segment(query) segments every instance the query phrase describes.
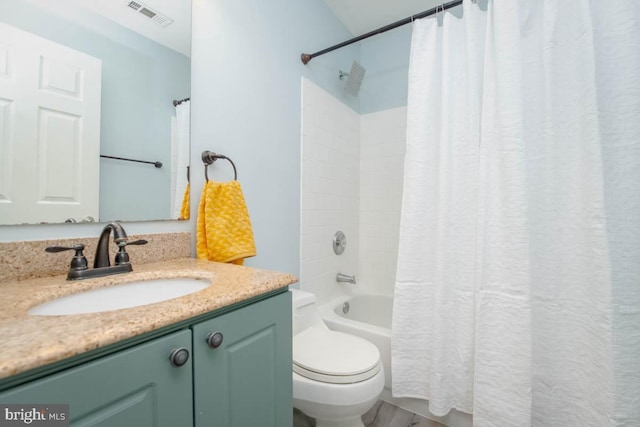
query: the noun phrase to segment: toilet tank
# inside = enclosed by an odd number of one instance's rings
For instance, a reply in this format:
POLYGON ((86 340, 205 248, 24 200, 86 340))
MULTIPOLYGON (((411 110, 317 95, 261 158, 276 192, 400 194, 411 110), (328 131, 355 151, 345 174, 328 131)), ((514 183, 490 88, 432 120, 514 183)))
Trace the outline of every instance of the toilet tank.
POLYGON ((315 294, 297 289, 291 289, 289 290, 292 294, 292 308, 293 334, 294 336, 299 333, 312 326, 322 327, 328 329, 321 318, 317 309, 315 294))

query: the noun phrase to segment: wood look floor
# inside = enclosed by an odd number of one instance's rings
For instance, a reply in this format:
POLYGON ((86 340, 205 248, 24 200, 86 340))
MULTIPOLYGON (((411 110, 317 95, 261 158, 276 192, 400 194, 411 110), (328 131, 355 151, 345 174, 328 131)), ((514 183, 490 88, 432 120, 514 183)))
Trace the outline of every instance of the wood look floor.
MULTIPOLYGON (((366 427, 446 427, 445 425, 420 416, 383 401, 379 400, 373 408, 363 415, 362 419, 366 427)), ((294 427, 315 427, 315 420, 307 416, 294 408, 294 427)))

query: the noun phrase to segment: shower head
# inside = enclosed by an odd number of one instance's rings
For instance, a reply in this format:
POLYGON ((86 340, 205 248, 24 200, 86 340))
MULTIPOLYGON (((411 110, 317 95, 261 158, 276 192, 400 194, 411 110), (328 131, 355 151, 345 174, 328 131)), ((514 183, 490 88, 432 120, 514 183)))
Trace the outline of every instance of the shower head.
POLYGON ((355 97, 357 96, 365 73, 367 70, 354 60, 352 64, 350 72, 348 73, 341 71, 339 73, 339 77, 342 81, 347 76, 347 81, 344 89, 347 93, 355 97))

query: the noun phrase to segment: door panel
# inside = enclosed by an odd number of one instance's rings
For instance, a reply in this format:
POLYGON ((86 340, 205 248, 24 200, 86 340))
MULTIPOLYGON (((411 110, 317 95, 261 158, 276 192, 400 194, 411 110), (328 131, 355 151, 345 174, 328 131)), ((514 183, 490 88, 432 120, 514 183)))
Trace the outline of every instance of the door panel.
POLYGON ((70 404, 71 427, 162 427, 191 426, 193 422, 192 389, 192 357, 183 366, 175 367, 170 364, 169 355, 173 349, 183 347, 189 349, 191 345, 191 330, 184 330, 100 359, 30 383, 0 394, 0 402, 23 404, 70 404))
POLYGON ((7 224, 49 222, 63 222, 68 218, 82 219, 88 216, 98 219, 99 185, 101 67, 101 60, 0 22, 0 166, 0 223, 7 224))
POLYGON ((290 293, 287 292, 194 326, 194 368, 196 375, 194 379, 195 417, 195 427, 241 427, 250 426, 273 427, 292 426, 291 310, 290 293), (210 332, 221 332, 223 336, 222 344, 214 349, 207 346, 206 337, 210 332))

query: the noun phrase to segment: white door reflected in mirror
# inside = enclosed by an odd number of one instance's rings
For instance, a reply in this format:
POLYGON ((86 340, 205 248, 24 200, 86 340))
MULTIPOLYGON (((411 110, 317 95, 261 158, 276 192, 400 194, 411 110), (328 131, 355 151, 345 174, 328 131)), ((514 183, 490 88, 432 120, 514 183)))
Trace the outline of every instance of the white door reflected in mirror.
MULTIPOLYGON (((101 76, 94 85, 88 80, 84 69, 66 60, 42 62, 41 77, 36 76, 38 97, 55 94, 63 103, 72 104, 93 90, 99 92, 99 150, 94 152, 97 164, 91 171, 98 174, 99 184, 93 193, 99 206, 97 212, 76 212, 52 216, 36 216, 36 208, 11 219, 0 210, 0 225, 64 223, 69 217, 80 223, 89 215, 99 222, 167 220, 180 218, 174 208, 176 193, 181 200, 186 187, 173 177, 186 178, 185 165, 173 153, 184 144, 188 154, 189 139, 174 139, 171 123, 176 121, 176 110, 172 101, 190 98, 190 67, 191 0, 148 0, 136 3, 168 19, 162 25, 130 7, 128 1, 45 0, 0 1, 0 22, 51 42, 50 46, 60 45, 101 60, 101 76), (152 165, 118 159, 153 161, 152 165)), ((14 49, 12 36, 8 45, 0 40, 0 87, 12 93, 0 92, 0 204, 15 204, 19 198, 31 197, 39 202, 37 207, 69 208, 90 202, 77 185, 87 182, 87 168, 83 168, 83 177, 77 173, 78 157, 89 153, 84 148, 77 150, 78 133, 86 132, 88 121, 80 113, 60 109, 57 105, 44 107, 41 111, 49 123, 32 125, 29 131, 33 135, 42 135, 42 130, 62 135, 66 143, 41 145, 36 148, 23 148, 25 138, 18 135, 15 120, 22 119, 16 108, 16 88, 9 85, 30 76, 16 69, 15 63, 23 59, 22 51, 14 49), (22 189, 31 181, 38 193, 30 195, 22 189), (52 161, 60 159, 74 163, 70 166, 59 167, 52 161), (29 152, 27 156, 16 156, 18 151, 29 152), (25 176, 14 177, 19 169, 25 176), (72 181, 74 187, 62 187, 72 181)), ((53 55, 45 51, 44 60, 53 55)))
POLYGON ((0 57, 4 58, 0 81, 0 157, 2 164, 0 175, 0 224, 9 224, 49 222, 64 222, 66 218, 98 217, 99 189, 100 117, 101 87, 101 60, 4 23, 0 23, 0 57))

